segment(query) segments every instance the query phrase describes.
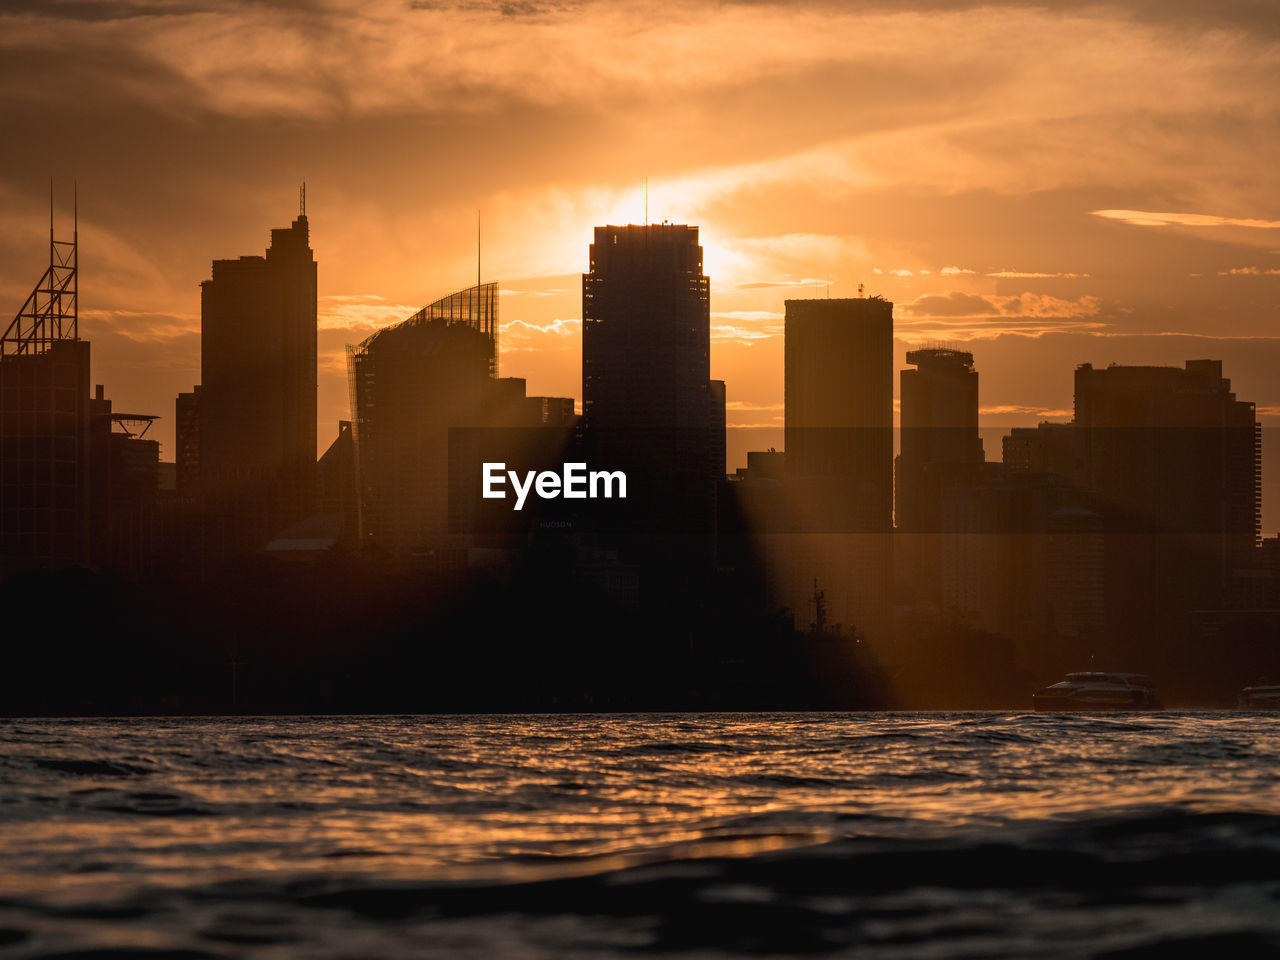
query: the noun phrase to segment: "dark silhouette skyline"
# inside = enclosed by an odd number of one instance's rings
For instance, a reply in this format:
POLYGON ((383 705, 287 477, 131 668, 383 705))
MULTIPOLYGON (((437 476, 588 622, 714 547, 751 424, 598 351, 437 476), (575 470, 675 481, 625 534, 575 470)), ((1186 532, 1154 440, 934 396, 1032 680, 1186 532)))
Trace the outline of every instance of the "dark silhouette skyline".
MULTIPOLYGON (((62 582, 76 566, 142 589, 160 583, 174 606, 166 631, 192 631, 194 657, 224 658, 259 708, 373 707, 378 684, 389 685, 388 709, 413 708, 415 685, 387 675, 410 664, 438 675, 428 695, 456 709, 565 705, 1001 705, 1088 662, 1163 675, 1174 699, 1222 699, 1275 659, 1280 602, 1280 552, 1260 542, 1260 443, 1253 404, 1236 399, 1219 361, 1190 360, 1183 369, 1077 366, 1075 420, 1010 432, 1001 462, 986 462, 978 429, 979 374, 973 353, 942 344, 915 349, 901 373, 902 429, 894 483, 893 304, 877 296, 785 301, 785 449, 751 452, 746 469, 725 476, 725 410, 734 386, 709 378, 710 286, 695 225, 598 226, 583 281, 583 417, 568 397, 528 396, 524 378, 498 376, 498 284, 489 282, 448 295, 347 349, 352 413, 319 461, 315 452, 316 270, 305 212, 289 228, 273 230, 267 256, 215 261, 202 290, 206 352, 201 385, 176 397, 177 464, 162 469, 148 414, 114 413, 101 385, 89 396, 89 343, 77 337, 74 300, 37 302, 41 289, 75 291, 55 245, 47 275, 10 330, 0 367, 5 582, 62 582), (527 512, 479 496, 483 464, 554 473, 571 461, 627 476, 627 497, 589 503, 536 497, 527 512), (282 671, 248 682, 241 665, 271 654, 283 666, 314 642, 329 651, 291 686, 282 671), (316 593, 383 578, 391 591, 348 591, 352 611, 316 619, 316 593), (516 650, 524 628, 558 639, 536 653, 516 650), (1203 670, 1206 642, 1237 651, 1203 670), (258 598, 220 611, 217 596, 258 598), (199 626, 177 610, 208 610, 199 626), (356 625, 377 610, 371 634, 356 625), (966 644, 971 661, 949 659, 966 644)), ((215 704, 219 684, 184 681, 178 704, 215 704)), ((165 675, 162 633, 137 641, 152 652, 137 676, 165 675)), ((123 609, 105 629, 150 631, 123 609)))

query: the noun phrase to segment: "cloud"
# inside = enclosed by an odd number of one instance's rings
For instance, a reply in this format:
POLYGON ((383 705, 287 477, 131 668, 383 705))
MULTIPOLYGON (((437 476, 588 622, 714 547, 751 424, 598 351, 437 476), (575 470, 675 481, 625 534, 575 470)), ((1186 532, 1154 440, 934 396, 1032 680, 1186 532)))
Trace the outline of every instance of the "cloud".
POLYGON ((918 342, 924 339, 990 339, 998 336, 1011 335, 1036 338, 1048 333, 1100 331, 1108 326, 1100 319, 1101 299, 1095 296, 1083 296, 1073 300, 1029 292, 1016 295, 973 294, 956 291, 940 294, 925 294, 896 308, 895 333, 905 342, 918 342))
POLYGON ((533 338, 546 337, 562 338, 572 336, 581 336, 581 318, 556 318, 547 322, 537 323, 521 320, 508 321, 499 324, 499 339, 504 345, 513 340, 518 343, 523 343, 533 338))
POLYGON ((910 269, 902 268, 892 269, 888 271, 890 275, 901 277, 908 277, 912 276, 912 272, 910 269))
POLYGON ((1032 279, 1065 278, 1073 279, 1082 278, 1090 278, 1090 273, 1044 272, 998 271, 985 274, 989 277, 1004 279, 1032 279))
POLYGON ((110 309, 81 309, 79 313, 80 326, 79 331, 82 337, 92 340, 101 327, 109 328, 109 332, 139 343, 150 342, 166 343, 180 337, 199 334, 201 329, 200 316, 195 314, 172 314, 110 309))
POLYGON ((710 331, 710 340, 715 341, 731 341, 746 345, 750 345, 757 341, 766 340, 779 334, 756 328, 737 325, 712 323, 710 331))
POLYGON ((983 406, 979 408, 979 414, 983 416, 1018 415, 1032 415, 1044 418, 1055 418, 1070 417, 1074 416, 1074 411, 1067 409, 1057 409, 1047 408, 1037 405, 1001 404, 1002 405, 983 406))
POLYGON ((899 305, 898 312, 909 319, 1008 317, 1065 318, 1091 317, 1099 314, 1101 307, 1101 298, 1088 295, 1072 300, 1030 292, 1015 295, 973 294, 956 291, 940 294, 924 294, 909 303, 899 305))
POLYGON ((561 288, 527 289, 512 289, 500 288, 498 292, 502 296, 519 296, 546 297, 553 296, 569 292, 568 290, 561 288))
POLYGON ((807 279, 795 280, 756 281, 735 284, 735 288, 740 290, 774 288, 779 287, 811 287, 828 285, 832 281, 823 279, 805 278, 807 279))
POLYGON ((1268 268, 1264 269, 1254 266, 1236 267, 1217 272, 1217 276, 1263 276, 1280 275, 1280 268, 1268 268))
POLYGON ((941 275, 946 276, 971 275, 977 273, 974 270, 955 266, 945 266, 940 271, 941 275))
POLYGON ((1142 226, 1154 226, 1177 225, 1199 227, 1229 226, 1268 229, 1280 229, 1280 220, 1268 220, 1185 213, 1161 213, 1130 210, 1107 209, 1091 211, 1092 215, 1142 226))
POLYGON ((730 401, 726 403, 726 410, 739 411, 780 411, 784 409, 784 405, 780 402, 768 403, 758 403, 746 401, 730 401))
POLYGON ((319 297, 317 303, 317 327, 322 330, 344 330, 362 333, 395 324, 408 318, 421 308, 405 304, 391 303, 381 296, 374 294, 357 294, 353 295, 328 295, 319 297))

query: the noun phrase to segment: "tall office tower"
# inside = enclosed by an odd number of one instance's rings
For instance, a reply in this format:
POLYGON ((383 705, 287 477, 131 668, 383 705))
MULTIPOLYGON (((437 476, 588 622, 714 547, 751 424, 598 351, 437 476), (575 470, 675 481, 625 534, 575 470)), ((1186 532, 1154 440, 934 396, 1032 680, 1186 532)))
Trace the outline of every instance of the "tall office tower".
POLYGON ((891 556, 893 443, 892 303, 878 297, 846 299, 787 300, 785 306, 785 451, 791 501, 802 514, 799 520, 803 534, 793 538, 791 548, 797 550, 786 595, 793 610, 806 610, 815 578, 827 599, 828 619, 874 632, 887 622, 891 556))
POLYGON ((289 228, 273 229, 266 255, 212 261, 212 278, 202 282, 202 375, 199 404, 200 490, 213 537, 226 549, 256 548, 281 529, 314 511, 317 432, 317 266, 309 246, 309 226, 304 208, 289 228))
MULTIPOLYGON (((506 526, 488 527, 477 511, 482 485, 482 462, 508 462, 513 469, 549 467, 573 428, 572 398, 526 397, 523 378, 498 378, 498 285, 490 282, 458 292, 428 305, 408 319, 378 332, 348 350, 359 540, 363 546, 389 556, 417 557, 442 567, 465 563, 468 549, 507 534, 506 526)), ((500 512, 508 520, 530 519, 536 512, 530 504, 522 514, 514 514, 506 502, 500 512)))
POLYGON ((937 602, 941 599, 940 561, 942 504, 947 484, 971 484, 974 465, 981 465, 985 459, 978 427, 978 374, 973 368, 973 356, 969 352, 939 344, 932 344, 908 352, 905 360, 915 368, 900 371, 900 449, 895 472, 896 562, 917 598, 937 602))
POLYGON ((937 531, 937 488, 942 471, 937 467, 984 462, 985 458, 978 427, 978 375, 970 352, 939 345, 932 345, 909 351, 905 359, 916 368, 900 371, 900 403, 901 419, 900 452, 895 478, 895 513, 897 529, 912 532, 937 531))
POLYGON ((892 445, 893 407, 892 358, 893 323, 891 302, 878 297, 842 299, 786 300, 785 305, 785 445, 788 469, 793 477, 842 477, 860 529, 888 532, 892 523, 892 445))
POLYGON ((724 475, 724 423, 722 393, 710 378, 710 294, 696 225, 657 224, 597 227, 590 249, 590 271, 583 276, 583 387, 585 431, 593 458, 628 472, 631 515, 650 531, 690 536, 688 557, 703 558, 696 542, 706 541, 708 561, 714 521, 715 485, 724 475))
POLYGON ((1161 644, 1173 640, 1187 626, 1189 610, 1214 608, 1221 603, 1224 584, 1235 567, 1249 564, 1260 534, 1260 435, 1253 404, 1237 400, 1222 372, 1221 360, 1188 360, 1184 368, 1080 365, 1075 372, 1075 425, 1080 432, 1083 481, 1097 496, 1097 509, 1106 520, 1108 626, 1114 636, 1126 641, 1146 641, 1135 652, 1150 655, 1161 644))
POLYGON ((350 383, 361 543, 392 556, 420 555, 459 559, 467 544, 450 535, 449 428, 482 426, 499 388, 497 379, 498 295, 496 283, 487 283, 452 294, 427 306, 406 320, 375 333, 358 345, 347 348, 350 383))
POLYGON ((78 338, 78 230, 71 241, 55 241, 51 221, 49 266, 0 339, 0 572, 25 567, 58 567, 89 560, 90 449, 90 344, 78 338))

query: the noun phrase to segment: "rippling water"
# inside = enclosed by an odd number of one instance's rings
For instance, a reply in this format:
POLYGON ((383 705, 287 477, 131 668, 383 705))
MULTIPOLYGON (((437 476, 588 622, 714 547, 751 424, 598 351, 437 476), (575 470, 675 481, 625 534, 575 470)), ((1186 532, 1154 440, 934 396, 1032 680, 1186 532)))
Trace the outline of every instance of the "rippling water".
POLYGON ((854 953, 861 957, 1131 957, 1280 955, 1280 717, 1254 714, 1204 713, 1100 716, 961 714, 432 717, 0 721, 0 955, 31 958, 238 957, 262 958, 719 956, 854 953))

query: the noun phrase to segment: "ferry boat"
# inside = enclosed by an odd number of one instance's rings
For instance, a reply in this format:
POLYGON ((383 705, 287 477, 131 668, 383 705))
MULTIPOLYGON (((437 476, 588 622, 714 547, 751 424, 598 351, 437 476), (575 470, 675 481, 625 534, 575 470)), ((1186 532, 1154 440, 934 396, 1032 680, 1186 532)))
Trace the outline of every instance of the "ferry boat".
POLYGON ((1156 695, 1153 682, 1148 675, 1135 673, 1087 671, 1068 673, 1065 679, 1033 694, 1033 704, 1036 711, 1078 711, 1145 710, 1161 709, 1162 705, 1156 695))
POLYGON ((1257 710, 1280 710, 1280 684, 1264 683, 1258 683, 1242 689, 1238 695, 1237 705, 1240 709, 1257 710))

